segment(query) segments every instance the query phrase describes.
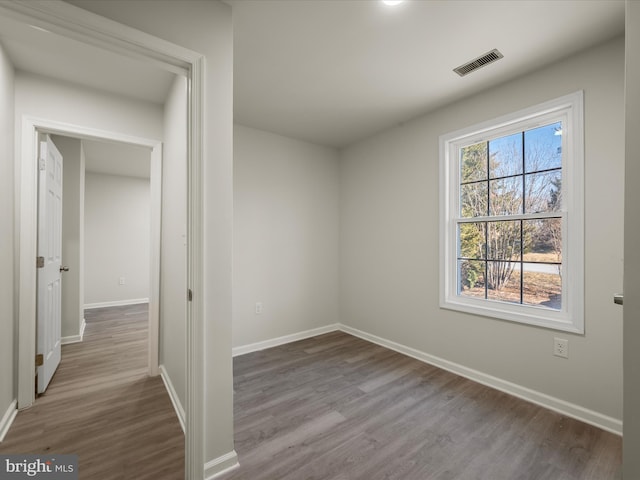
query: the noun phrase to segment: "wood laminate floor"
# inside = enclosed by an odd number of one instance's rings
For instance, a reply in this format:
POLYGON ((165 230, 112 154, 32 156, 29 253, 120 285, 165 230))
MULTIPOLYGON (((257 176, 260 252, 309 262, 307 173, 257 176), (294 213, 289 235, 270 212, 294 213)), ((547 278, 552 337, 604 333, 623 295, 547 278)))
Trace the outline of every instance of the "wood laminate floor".
POLYGON ((241 465, 218 480, 551 480, 607 480, 619 478, 622 438, 341 332, 334 332, 325 335, 234 358, 235 412, 235 446, 241 465))
POLYGON ((87 323, 83 342, 63 346, 61 363, 46 393, 37 399, 33 407, 19 412, 9 432, 0 446, 0 453, 35 453, 79 454, 79 478, 83 480, 176 480, 184 478, 184 436, 161 378, 147 376, 147 304, 86 310, 87 323))

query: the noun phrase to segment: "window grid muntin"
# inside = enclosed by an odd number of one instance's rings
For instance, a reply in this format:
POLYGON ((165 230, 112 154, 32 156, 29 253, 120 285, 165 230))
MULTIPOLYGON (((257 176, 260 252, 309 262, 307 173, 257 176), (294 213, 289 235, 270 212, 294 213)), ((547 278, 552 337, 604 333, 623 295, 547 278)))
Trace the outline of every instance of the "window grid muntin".
MULTIPOLYGON (((452 157, 457 159, 457 208, 458 216, 455 220, 455 235, 457 246, 456 251, 455 290, 458 297, 462 296, 462 282, 460 276, 460 261, 482 261, 484 265, 484 301, 493 302, 500 301, 489 298, 488 263, 493 262, 516 263, 519 267, 519 294, 520 300, 517 305, 540 307, 540 305, 533 305, 524 303, 524 283, 525 264, 559 265, 559 271, 564 272, 565 245, 566 241, 564 225, 564 213, 561 206, 560 211, 527 213, 526 209, 527 203, 527 177, 532 175, 556 171, 563 172, 565 164, 565 137, 561 140, 560 159, 560 167, 537 169, 527 171, 527 156, 526 133, 539 128, 550 127, 559 123, 561 131, 567 129, 566 119, 562 116, 552 119, 547 119, 543 122, 538 122, 536 126, 525 126, 519 121, 517 127, 488 139, 478 139, 463 145, 456 145, 457 154, 452 157), (553 262, 524 260, 524 222, 531 219, 535 220, 547 218, 555 218, 561 221, 561 242, 562 262, 553 262), (519 245, 520 249, 519 260, 488 259, 489 239, 489 223, 504 221, 519 221, 520 238, 519 245), (520 173, 495 177, 491 177, 491 153, 490 142, 501 138, 505 138, 516 134, 520 134, 521 148, 520 156, 521 168, 520 173), (522 195, 520 208, 521 214, 500 214, 492 215, 491 192, 491 182, 511 178, 521 178, 522 195), (460 230, 459 226, 464 223, 484 223, 484 259, 460 257, 460 230), (485 170, 486 178, 462 182, 462 160, 464 149, 480 144, 486 143, 486 165, 485 170), (486 216, 480 216, 462 217, 462 187, 470 184, 486 184, 486 216)), ((565 288, 566 282, 561 280, 561 303, 560 308, 543 307, 553 311, 564 310, 566 301, 565 288)), ((560 196, 564 198, 561 185, 560 196)))
MULTIPOLYGON (((531 175, 536 174, 547 173, 557 171, 562 171, 562 167, 557 167, 555 168, 544 169, 527 172, 523 174, 516 174, 490 178, 489 181, 505 179, 516 177, 521 177, 524 175, 531 175)), ((479 183, 487 183, 487 179, 483 179, 479 180, 475 180, 463 182, 459 182, 461 186, 479 183)))
MULTIPOLYGON (((441 135, 439 139, 440 157, 440 255, 439 267, 441 282, 440 295, 440 305, 442 309, 557 330, 581 334, 585 332, 584 305, 585 286, 584 281, 584 232, 585 224, 584 211, 585 181, 584 160, 584 92, 580 90, 557 98, 441 135), (562 283, 563 306, 561 310, 552 310, 532 305, 517 305, 464 298, 456 294, 456 220, 459 210, 459 198, 456 194, 459 182, 459 162, 455 160, 460 148, 510 133, 518 128, 531 129, 560 119, 564 122, 561 143, 563 156, 562 173, 563 196, 560 210, 552 213, 562 216, 563 252, 562 279, 572 279, 562 283)), ((460 217, 460 221, 479 221, 483 218, 465 219, 460 217)), ((539 216, 551 216, 548 211, 539 216)))
MULTIPOLYGON (((490 262, 496 263, 498 262, 515 264, 519 266, 519 287, 520 305, 529 305, 524 302, 524 292, 525 284, 524 279, 525 265, 549 265, 559 267, 559 271, 562 271, 563 265, 563 261, 544 261, 525 259, 524 248, 525 248, 524 233, 524 222, 538 217, 525 218, 520 218, 516 220, 507 220, 503 217, 498 219, 470 222, 457 222, 456 235, 458 239, 458 254, 455 259, 458 266, 461 261, 480 262, 484 263, 484 300, 491 301, 498 301, 489 298, 489 283, 487 279, 488 267, 490 262), (494 258, 489 255, 489 223, 505 222, 503 221, 515 221, 519 222, 520 237, 519 246, 519 257, 515 260, 507 260, 500 258, 494 258), (471 257, 460 255, 461 250, 460 243, 460 230, 459 225, 469 223, 476 223, 483 224, 484 232, 483 230, 484 242, 482 248, 484 252, 483 257, 471 257)), ((456 270, 456 276, 457 294, 462 295, 460 272, 459 266, 456 270)), ((546 216, 544 219, 559 219, 562 223, 563 215, 546 216)), ((564 289, 561 282, 561 291, 564 289)), ((559 310, 562 308, 554 309, 551 310, 559 310)), ((562 301, 562 292, 561 294, 561 303, 562 301)))

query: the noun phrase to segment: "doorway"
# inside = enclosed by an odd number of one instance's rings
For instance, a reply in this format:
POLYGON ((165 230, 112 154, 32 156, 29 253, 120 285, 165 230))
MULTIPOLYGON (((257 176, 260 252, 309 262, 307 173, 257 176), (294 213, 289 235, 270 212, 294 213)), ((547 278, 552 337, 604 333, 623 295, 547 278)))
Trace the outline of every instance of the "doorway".
MULTIPOLYGON (((29 227, 35 224, 36 210, 32 193, 37 189, 37 150, 39 134, 43 133, 96 141, 118 142, 150 149, 150 174, 149 178, 150 198, 150 235, 149 318, 148 351, 148 368, 150 376, 158 375, 159 310, 160 268, 160 238, 162 183, 162 144, 156 140, 123 135, 115 132, 99 131, 76 125, 63 124, 55 121, 30 118, 24 118, 22 137, 23 141, 22 183, 21 188, 22 195, 20 224, 21 228, 21 284, 29 276, 35 277, 35 271, 28 267, 27 255, 30 250, 24 246, 37 244, 37 236, 35 230, 29 227)), ((35 397, 32 373, 35 366, 35 354, 33 341, 28 340, 35 338, 35 305, 33 292, 21 287, 20 294, 21 321, 19 323, 19 335, 20 347, 24 343, 26 347, 19 350, 18 396, 18 409, 26 408, 33 404, 35 397), (22 320, 22 313, 26 310, 33 312, 32 321, 22 320)))
MULTIPOLYGON (((185 468, 186 478, 201 478, 204 461, 204 395, 205 391, 204 350, 204 260, 204 205, 203 162, 206 139, 204 132, 204 88, 206 77, 204 55, 97 16, 89 15, 62 2, 40 3, 34 6, 28 2, 12 2, 0 4, 0 11, 5 18, 18 21, 27 29, 34 24, 42 29, 127 58, 142 65, 159 67, 173 73, 186 76, 188 84, 188 113, 186 162, 188 166, 187 273, 189 293, 193 293, 187 305, 186 339, 185 438, 186 463, 185 468)), ((35 252, 35 237, 32 215, 34 204, 34 165, 22 159, 33 158, 34 148, 33 135, 23 135, 27 131, 34 131, 39 119, 22 117, 22 138, 16 146, 18 153, 16 178, 21 178, 16 186, 18 192, 17 235, 19 247, 16 271, 18 334, 18 370, 33 370, 35 351, 33 341, 35 318, 35 274, 32 270, 35 252)), ((18 397, 26 394, 19 382, 18 397)), ((59 133, 65 134, 65 125, 60 125, 59 133)), ((94 132, 86 128, 86 135, 91 137, 94 132)))
MULTIPOLYGON (((160 241, 150 237, 150 160, 151 150, 147 147, 107 141, 88 140, 66 136, 52 135, 51 139, 63 156, 63 187, 62 258, 65 267, 62 276, 62 312, 61 333, 63 345, 83 341, 87 316, 85 310, 138 303, 149 304, 150 277, 150 253, 153 243, 160 241)), ((149 341, 145 338, 145 353, 149 341)))

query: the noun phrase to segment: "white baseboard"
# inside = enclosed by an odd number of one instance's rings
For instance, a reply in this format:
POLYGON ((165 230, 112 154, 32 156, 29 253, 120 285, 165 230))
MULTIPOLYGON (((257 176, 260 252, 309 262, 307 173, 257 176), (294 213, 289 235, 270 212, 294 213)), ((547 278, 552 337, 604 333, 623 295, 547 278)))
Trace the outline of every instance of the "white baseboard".
POLYGON ((133 299, 113 301, 92 303, 84 305, 84 309, 89 309, 119 306, 131 305, 147 303, 149 302, 149 298, 141 298, 137 299, 133 299))
POLYGON ((362 331, 342 324, 339 328, 344 332, 398 352, 426 363, 443 369, 482 384, 525 400, 551 410, 618 435, 622 435, 622 421, 583 407, 519 385, 501 379, 447 360, 437 357, 403 345, 362 331))
POLYGON ((210 461, 206 462, 204 466, 204 476, 205 480, 213 480, 221 476, 238 467, 239 465, 237 454, 234 450, 226 454, 210 461))
POLYGON ((342 324, 335 324, 252 344, 233 348, 233 357, 307 338, 337 330, 347 333, 445 370, 551 410, 618 435, 622 435, 623 425, 621 420, 600 413, 549 395, 522 386, 418 350, 342 324))
POLYGON ((339 323, 330 325, 292 334, 243 346, 235 347, 231 350, 234 357, 257 351, 266 349, 304 339, 323 334, 341 329, 339 323))
POLYGON ((164 365, 159 365, 159 372, 168 393, 182 429, 183 433, 185 432, 185 422, 186 418, 185 411, 181 403, 176 391, 166 370, 164 365))
POLYGON ((13 400, 4 414, 0 420, 0 443, 3 441, 11 426, 18 412, 17 407, 17 400, 13 400))
POLYGON ((79 335, 68 336, 64 337, 61 338, 61 344, 63 345, 82 342, 83 341, 83 337, 86 326, 86 320, 83 318, 82 322, 80 326, 80 330, 79 335))

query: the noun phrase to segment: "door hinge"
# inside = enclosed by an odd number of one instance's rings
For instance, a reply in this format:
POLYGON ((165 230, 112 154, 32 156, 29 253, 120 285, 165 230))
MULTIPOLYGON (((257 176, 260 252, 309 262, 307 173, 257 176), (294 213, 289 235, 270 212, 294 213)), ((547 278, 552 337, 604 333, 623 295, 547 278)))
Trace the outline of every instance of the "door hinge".
POLYGON ((193 293, 191 289, 188 289, 187 292, 187 299, 190 303, 193 299, 193 293))
POLYGON ((39 166, 39 170, 43 171, 46 170, 47 154, 47 142, 40 142, 40 151, 39 166))
POLYGON ((45 260, 43 256, 39 256, 38 255, 36 265, 37 263, 37 268, 44 268, 45 264, 45 260))
POLYGON ((37 354, 35 360, 35 366, 38 367, 43 365, 44 361, 43 354, 37 354))

